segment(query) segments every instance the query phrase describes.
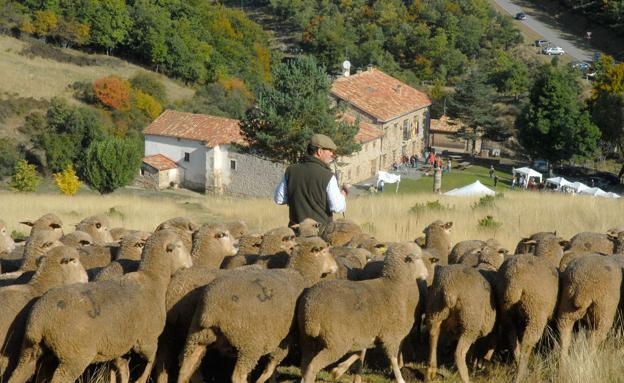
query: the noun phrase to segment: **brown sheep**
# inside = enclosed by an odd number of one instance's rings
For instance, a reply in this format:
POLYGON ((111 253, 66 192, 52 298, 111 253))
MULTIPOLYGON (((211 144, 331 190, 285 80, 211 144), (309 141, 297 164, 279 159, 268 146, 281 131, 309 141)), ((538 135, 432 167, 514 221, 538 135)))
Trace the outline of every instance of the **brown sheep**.
POLYGON ((438 263, 441 265, 448 265, 448 257, 452 246, 451 235, 451 231, 453 224, 452 222, 442 223, 444 222, 438 220, 433 222, 424 229, 423 232, 426 238, 425 242, 425 246, 422 250, 425 252, 438 259, 438 263))
POLYGON ((175 232, 164 230, 153 234, 146 244, 139 272, 127 274, 120 279, 65 286, 49 291, 36 302, 29 315, 18 365, 9 381, 13 383, 25 383, 35 371, 37 360, 44 346, 56 356, 59 361, 52 382, 74 382, 89 364, 117 359, 132 350, 148 362, 138 382, 146 383, 153 364, 159 336, 165 325, 165 294, 172 274, 181 267, 189 267, 192 263, 190 255, 175 232))
POLYGON ((504 262, 499 271, 496 286, 501 325, 508 330, 511 345, 514 349, 514 356, 517 366, 516 382, 521 382, 527 377, 529 357, 534 347, 541 337, 548 322, 554 316, 556 307, 559 289, 559 275, 556 268, 545 258, 535 256, 528 254, 520 254, 512 256, 504 262))
POLYGON ((60 240, 64 245, 69 246, 76 248, 94 244, 94 240, 92 239, 91 235, 85 232, 81 231, 75 231, 68 234, 63 235, 63 236, 60 240))
POLYGON ((247 265, 258 265, 265 268, 285 268, 289 261, 289 257, 297 243, 295 233, 291 228, 285 227, 280 227, 267 231, 262 237, 262 241, 259 248, 258 254, 247 254, 239 253, 242 255, 226 256, 220 268, 227 269, 231 269, 247 265))
POLYGON ((433 379, 437 372, 437 345, 441 327, 460 336, 455 351, 455 360, 462 382, 469 382, 469 375, 466 363, 466 355, 471 345, 479 338, 486 336, 493 331, 496 319, 496 307, 494 291, 488 281, 479 270, 465 265, 450 265, 436 268, 432 286, 428 289, 426 304, 426 321, 429 326, 430 349, 429 356, 429 366, 427 372, 427 379, 433 379))
POLYGON ((238 221, 227 222, 225 223, 224 224, 227 230, 230 234, 235 240, 239 240, 242 237, 248 234, 249 231, 246 223, 243 221, 238 220, 238 221))
POLYGON ((622 284, 622 270, 616 259, 599 255, 587 255, 573 260, 560 275, 560 295, 557 313, 557 323, 561 347, 560 368, 564 368, 567 361, 573 327, 576 321, 588 316, 593 328, 589 339, 591 347, 595 348, 604 341, 614 321, 620 298, 620 291, 622 284))
POLYGON ((554 232, 540 232, 530 235, 532 236, 522 238, 518 243, 515 250, 514 254, 522 254, 533 253, 535 245, 542 240, 551 237, 556 237, 557 235, 556 231, 554 232))
POLYGON ((192 247, 192 236, 194 231, 198 229, 198 225, 186 217, 178 217, 170 219, 163 222, 156 227, 155 231, 166 230, 166 229, 175 231, 179 237, 182 241, 186 249, 190 251, 192 247))
POLYGON ((231 256, 237 253, 237 242, 235 238, 231 236, 226 226, 219 224, 204 224, 193 235, 193 246, 191 252, 193 259, 193 264, 199 266, 206 266, 214 269, 219 268, 226 256, 231 256))
POLYGON ((115 260, 97 272, 93 280, 98 281, 110 279, 116 279, 128 273, 137 271, 139 266, 145 244, 151 233, 140 231, 128 231, 122 238, 119 247, 111 247, 111 257, 115 260))
POLYGON ((260 234, 247 234, 239 239, 238 244, 238 255, 259 255, 263 236, 260 234))
POLYGON ((469 253, 473 250, 481 248, 487 245, 495 249, 500 249, 501 246, 496 239, 490 239, 486 241, 476 240, 466 240, 458 242, 452 249, 449 255, 448 260, 448 264, 456 264, 461 263, 461 259, 464 255, 469 253))
POLYGON ((321 224, 311 218, 306 218, 301 222, 297 224, 290 226, 298 237, 314 237, 319 235, 319 231, 321 227, 321 224))
POLYGON ((337 220, 330 222, 325 228, 321 237, 331 246, 346 246, 354 237, 362 232, 360 227, 353 221, 345 219, 337 219, 337 220))
POLYGON ((601 253, 607 255, 615 254, 615 240, 617 237, 617 233, 612 233, 582 232, 573 236, 570 240, 569 247, 565 250, 588 253, 601 253))
POLYGON ((15 244, 8 230, 6 223, 0 219, 0 253, 9 253, 13 251, 15 247, 15 244))
POLYGON ((49 213, 42 216, 34 221, 21 221, 20 223, 31 227, 30 236, 41 230, 52 231, 56 233, 57 239, 61 238, 63 234, 63 224, 59 217, 53 214, 49 213))
POLYGON ((36 299, 50 289, 64 284, 81 283, 88 283, 88 278, 85 270, 80 263, 77 252, 74 248, 66 246, 60 246, 49 251, 46 256, 39 259, 36 272, 27 284, 8 286, 0 288, 0 299, 3 303, 0 307, 0 344, 2 351, 0 357, 0 374, 6 381, 15 366, 19 352, 29 310, 36 299))
POLYGON ((269 354, 269 362, 261 376, 257 381, 261 383, 269 379, 277 366, 286 355, 291 341, 296 302, 303 289, 314 284, 326 273, 336 271, 337 266, 324 241, 319 238, 306 238, 299 242, 293 253, 288 269, 256 270, 247 269, 230 271, 212 281, 204 290, 199 304, 196 309, 186 342, 178 380, 179 383, 186 383, 197 368, 207 347, 223 338, 239 352, 231 381, 235 383, 247 382, 247 377, 258 361, 264 355, 269 354))
POLYGON ((96 215, 85 218, 76 225, 76 230, 85 232, 89 234, 92 238, 95 243, 100 245, 104 245, 108 243, 114 242, 113 238, 110 233, 110 223, 107 217, 103 215, 96 215))

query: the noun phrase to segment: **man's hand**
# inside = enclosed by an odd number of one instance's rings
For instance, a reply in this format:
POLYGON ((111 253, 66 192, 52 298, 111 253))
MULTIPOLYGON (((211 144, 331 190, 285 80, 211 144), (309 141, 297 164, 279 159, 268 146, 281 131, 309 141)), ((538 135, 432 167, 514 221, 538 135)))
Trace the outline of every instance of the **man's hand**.
POLYGON ((340 189, 341 193, 346 197, 347 197, 349 193, 349 188, 352 186, 349 184, 343 184, 340 189))

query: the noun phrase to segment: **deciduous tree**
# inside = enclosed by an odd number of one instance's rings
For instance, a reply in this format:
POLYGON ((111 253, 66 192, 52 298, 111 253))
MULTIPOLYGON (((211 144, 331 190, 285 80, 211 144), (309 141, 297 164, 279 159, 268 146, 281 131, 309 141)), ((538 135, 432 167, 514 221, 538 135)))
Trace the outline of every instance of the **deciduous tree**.
POLYGON ((102 194, 110 193, 118 188, 126 185, 131 182, 138 173, 142 155, 141 148, 133 141, 114 137, 110 137, 101 141, 92 143, 89 147, 86 154, 86 165, 84 171, 84 178, 91 186, 102 194))

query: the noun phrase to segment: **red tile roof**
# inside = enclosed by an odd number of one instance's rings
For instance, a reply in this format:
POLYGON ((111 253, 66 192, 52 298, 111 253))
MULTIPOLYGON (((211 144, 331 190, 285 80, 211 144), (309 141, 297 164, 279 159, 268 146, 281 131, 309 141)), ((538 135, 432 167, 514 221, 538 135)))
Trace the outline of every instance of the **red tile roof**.
POLYGON ((335 96, 348 102, 359 109, 381 121, 388 121, 405 114, 431 105, 431 101, 427 95, 392 77, 377 69, 373 68, 351 76, 338 78, 334 82, 330 92, 335 96))
MULTIPOLYGON (((384 136, 384 132, 377 128, 373 125, 364 121, 360 121, 359 126, 359 131, 356 135, 354 140, 362 144, 375 140, 384 136)), ((348 114, 344 114, 340 119, 350 124, 355 124, 356 118, 348 114)))
POLYGON ((454 133, 458 131, 463 126, 459 120, 453 120, 449 119, 447 115, 443 115, 440 119, 430 119, 430 131, 446 132, 450 133, 454 133))
POLYGON ((177 168, 177 164, 172 160, 165 156, 161 154, 157 154, 155 155, 147 156, 143 158, 143 162, 158 170, 158 171, 162 171, 177 168))
POLYGON ((234 143, 242 144, 246 143, 241 134, 238 120, 220 117, 182 112, 171 110, 166 110, 143 131, 144 134, 173 137, 206 142, 209 147, 215 147, 219 145, 234 143))

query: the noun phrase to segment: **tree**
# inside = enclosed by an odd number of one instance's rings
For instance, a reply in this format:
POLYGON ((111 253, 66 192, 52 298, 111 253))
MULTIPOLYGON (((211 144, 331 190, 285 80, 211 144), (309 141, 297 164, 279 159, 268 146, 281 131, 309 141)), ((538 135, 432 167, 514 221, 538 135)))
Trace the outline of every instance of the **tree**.
POLYGON ((140 72, 132 77, 130 81, 131 86, 136 90, 140 90, 143 92, 148 94, 153 97, 161 104, 165 104, 167 101, 167 96, 166 89, 162 82, 158 79, 157 75, 149 73, 140 72))
POLYGON ((156 119, 160 115, 162 111, 162 107, 156 99, 150 95, 141 91, 142 90, 136 90, 134 93, 134 101, 135 107, 141 111, 152 120, 156 119))
POLYGON ((468 74, 467 78, 456 86, 456 92, 449 97, 447 101, 447 109, 449 116, 460 119, 462 126, 456 135, 472 142, 472 149, 474 152, 476 140, 482 132, 486 137, 495 138, 499 138, 499 132, 495 123, 495 111, 493 106, 495 102, 495 93, 492 87, 486 83, 485 75, 481 71, 475 70, 468 74))
POLYGON ((579 97, 581 87, 570 72, 551 65, 545 65, 541 67, 535 82, 530 91, 529 102, 520 115, 517 121, 519 140, 529 156, 533 158, 543 158, 555 164, 570 159, 574 156, 584 157, 593 155, 597 149, 601 131, 591 122, 589 114, 579 97))
POLYGON ((116 76, 108 76, 97 80, 94 82, 93 87, 94 93, 97 99, 103 104, 115 110, 123 110, 129 108, 130 104, 130 92, 131 88, 129 82, 116 76))
POLYGON ((92 143, 87 150, 86 157, 86 163, 84 171, 84 178, 91 186, 102 194, 110 193, 118 188, 126 185, 131 182, 138 173, 142 155, 141 148, 133 141, 114 137, 110 137, 102 141, 92 143))
POLYGON ((13 143, 9 140, 5 138, 0 138, 0 177, 8 176, 13 172, 16 164, 20 157, 17 149, 13 143))
POLYGON ((596 65, 598 73, 593 85, 592 96, 589 102, 593 120, 599 127, 602 133, 603 138, 610 144, 612 150, 621 153, 624 148, 624 64, 615 65, 613 58, 609 56, 602 56, 596 65))
POLYGON ((339 148, 338 155, 347 155, 360 148, 354 139, 359 127, 336 121, 339 109, 330 107, 330 93, 331 81, 326 74, 324 68, 318 65, 314 58, 305 56, 286 63, 276 65, 273 72, 274 86, 260 91, 255 108, 247 112, 241 123, 241 130, 243 135, 251 145, 249 149, 277 161, 295 162, 304 154, 310 138, 314 133, 322 133, 332 138, 339 148))
POLYGON ((19 160, 16 165, 14 173, 11 178, 9 184, 12 189, 21 192, 35 192, 41 180, 38 174, 35 166, 30 164, 25 160, 19 160))
POLYGON ((73 166, 70 165, 61 172, 54 174, 54 180, 56 185, 61 192, 66 195, 71 196, 75 195, 80 185, 80 181, 73 166))

